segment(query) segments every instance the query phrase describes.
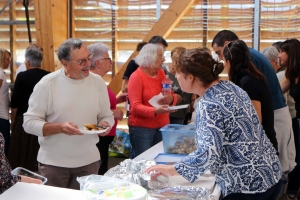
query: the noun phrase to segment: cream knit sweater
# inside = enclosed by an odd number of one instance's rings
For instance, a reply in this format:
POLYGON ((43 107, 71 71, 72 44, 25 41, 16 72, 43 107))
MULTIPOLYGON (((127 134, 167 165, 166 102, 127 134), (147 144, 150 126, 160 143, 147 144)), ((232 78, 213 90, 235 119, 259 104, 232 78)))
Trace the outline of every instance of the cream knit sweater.
POLYGON ((85 123, 98 124, 99 121, 106 121, 113 127, 114 120, 110 106, 106 84, 100 76, 90 73, 89 76, 81 80, 74 80, 65 76, 64 68, 45 76, 41 80, 35 87, 33 92, 29 100, 29 106, 28 110, 24 115, 24 121, 23 126, 26 132, 35 135, 39 136, 40 147, 37 159, 40 163, 61 167, 73 168, 87 165, 97 161, 101 158, 95 143, 99 142, 98 135, 68 136, 62 133, 44 137, 42 131, 45 123, 61 123, 71 121, 75 123, 78 127, 83 127, 85 123))

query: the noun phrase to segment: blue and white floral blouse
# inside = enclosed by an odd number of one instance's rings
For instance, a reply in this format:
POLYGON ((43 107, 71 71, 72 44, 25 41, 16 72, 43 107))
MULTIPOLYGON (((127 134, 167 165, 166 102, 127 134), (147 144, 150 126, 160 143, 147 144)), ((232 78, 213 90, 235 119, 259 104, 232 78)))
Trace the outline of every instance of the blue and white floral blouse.
POLYGON ((207 170, 210 169, 211 173, 216 175, 216 181, 220 186, 224 197, 232 193, 262 193, 277 183, 281 177, 281 167, 275 150, 263 130, 254 107, 246 92, 231 82, 227 81, 220 81, 219 83, 211 87, 207 90, 198 104, 196 113, 196 133, 195 137, 197 150, 189 155, 181 161, 174 165, 176 171, 192 183, 207 170))

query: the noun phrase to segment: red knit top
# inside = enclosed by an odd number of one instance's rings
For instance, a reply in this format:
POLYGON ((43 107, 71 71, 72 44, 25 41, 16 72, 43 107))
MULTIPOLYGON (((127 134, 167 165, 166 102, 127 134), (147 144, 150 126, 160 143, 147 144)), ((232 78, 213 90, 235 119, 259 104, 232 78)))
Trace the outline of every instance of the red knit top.
MULTIPOLYGON (((130 76, 128 87, 128 95, 130 102, 130 113, 129 120, 128 124, 132 126, 136 126, 148 128, 160 128, 170 123, 169 118, 169 113, 163 114, 159 114, 155 115, 155 108, 151 106, 148 102, 152 97, 161 93, 162 87, 162 82, 165 77, 165 74, 163 70, 157 70, 157 77, 152 77, 142 71, 140 67, 130 76)), ((173 92, 174 101, 173 99, 172 105, 176 105, 177 99, 173 92)))

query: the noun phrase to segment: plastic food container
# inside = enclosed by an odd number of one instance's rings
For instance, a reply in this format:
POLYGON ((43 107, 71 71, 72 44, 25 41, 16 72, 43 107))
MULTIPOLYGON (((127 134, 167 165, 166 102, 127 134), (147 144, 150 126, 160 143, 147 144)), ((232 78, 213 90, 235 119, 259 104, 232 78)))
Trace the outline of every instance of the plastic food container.
POLYGON ((160 153, 162 154, 158 154, 154 159, 157 164, 161 164, 172 165, 180 161, 187 156, 183 154, 164 154, 160 153))
POLYGON ((188 154, 193 152, 196 150, 195 143, 195 137, 196 129, 195 125, 186 125, 168 124, 160 129, 161 130, 162 134, 164 153, 169 154, 188 154))
POLYGON ((38 179, 42 181, 41 185, 42 184, 45 184, 47 182, 47 178, 40 175, 31 171, 21 167, 18 167, 13 170, 11 172, 12 175, 22 175, 32 178, 38 179))

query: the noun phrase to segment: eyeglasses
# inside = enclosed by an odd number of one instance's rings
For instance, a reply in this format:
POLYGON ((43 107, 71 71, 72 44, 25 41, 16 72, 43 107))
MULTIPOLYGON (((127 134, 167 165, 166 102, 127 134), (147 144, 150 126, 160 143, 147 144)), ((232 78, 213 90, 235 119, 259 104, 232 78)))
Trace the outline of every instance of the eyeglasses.
POLYGON ((231 52, 229 48, 229 44, 230 44, 234 41, 230 41, 232 42, 229 42, 226 46, 231 57, 231 61, 233 57, 232 56, 231 52))
POLYGON ((98 60, 110 60, 108 61, 112 62, 112 59, 110 58, 102 58, 98 60))
POLYGON ((78 61, 75 61, 71 60, 71 61, 76 63, 80 65, 81 66, 85 66, 87 62, 91 62, 92 59, 94 55, 92 54, 90 54, 86 59, 82 59, 78 61))

